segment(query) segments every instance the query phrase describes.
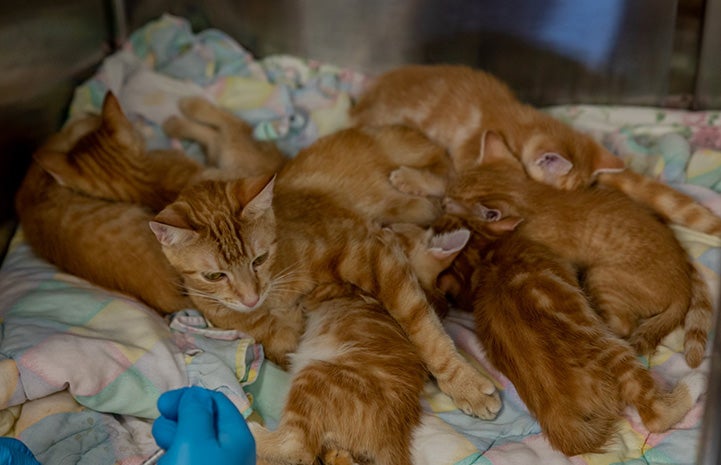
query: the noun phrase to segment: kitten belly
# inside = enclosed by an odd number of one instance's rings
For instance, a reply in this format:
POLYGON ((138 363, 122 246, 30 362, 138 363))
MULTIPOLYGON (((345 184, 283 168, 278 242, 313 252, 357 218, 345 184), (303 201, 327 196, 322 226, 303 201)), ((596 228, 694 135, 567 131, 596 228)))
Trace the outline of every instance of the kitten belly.
POLYGON ((323 316, 312 312, 311 311, 306 322, 306 330, 296 352, 289 355, 291 366, 291 373, 296 374, 311 363, 316 361, 333 362, 353 348, 353 346, 348 344, 341 344, 333 334, 320 334, 321 329, 320 326, 323 322, 323 316))

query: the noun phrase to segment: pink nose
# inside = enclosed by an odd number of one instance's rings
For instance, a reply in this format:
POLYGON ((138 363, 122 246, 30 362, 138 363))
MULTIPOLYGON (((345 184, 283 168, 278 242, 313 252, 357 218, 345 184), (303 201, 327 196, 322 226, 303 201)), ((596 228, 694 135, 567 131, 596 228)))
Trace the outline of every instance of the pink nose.
POLYGON ((241 301, 245 306, 249 308, 253 308, 257 304, 259 300, 259 296, 256 294, 252 294, 254 295, 247 295, 242 298, 241 301))

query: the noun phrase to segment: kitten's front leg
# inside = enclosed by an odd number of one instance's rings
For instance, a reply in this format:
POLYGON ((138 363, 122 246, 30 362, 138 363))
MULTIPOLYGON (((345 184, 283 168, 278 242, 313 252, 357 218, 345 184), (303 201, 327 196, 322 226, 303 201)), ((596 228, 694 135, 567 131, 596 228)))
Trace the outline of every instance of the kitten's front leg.
POLYGON ((482 419, 491 420, 497 416, 502 406, 500 395, 495 385, 491 380, 476 369, 458 353, 449 338, 447 342, 452 345, 443 349, 437 346, 435 353, 429 355, 427 360, 434 361, 428 365, 436 379, 439 389, 451 398, 457 407, 466 414, 476 416, 482 419), (437 368, 431 368, 431 365, 437 365, 437 368))
MULTIPOLYGON (((339 266, 339 274, 348 281, 377 298, 403 330, 429 371, 436 379, 441 390, 452 398, 456 405, 464 412, 485 419, 495 418, 501 407, 500 396, 493 382, 472 366, 457 350, 453 341, 443 327, 410 265, 406 252, 397 239, 381 232, 374 241, 367 242, 370 251, 366 250, 364 261, 372 265, 371 272, 357 266, 359 259, 350 253, 339 266)), ((360 249, 356 248, 352 251, 358 255, 360 249)))

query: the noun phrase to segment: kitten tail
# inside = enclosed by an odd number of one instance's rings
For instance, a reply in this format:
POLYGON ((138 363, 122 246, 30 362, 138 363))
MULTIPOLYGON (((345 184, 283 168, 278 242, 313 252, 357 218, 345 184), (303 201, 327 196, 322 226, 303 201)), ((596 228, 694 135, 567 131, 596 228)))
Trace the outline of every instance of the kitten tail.
POLYGON ((701 275, 692 263, 692 271, 691 284, 692 288, 690 305, 685 320, 684 327, 685 331, 684 346, 684 352, 686 361, 691 368, 695 368, 699 366, 703 360, 705 353, 708 337, 708 333, 711 328, 713 316, 713 309, 708 287, 701 275))
POLYGON ((716 236, 721 238, 721 219, 707 208, 696 202, 693 198, 651 178, 627 169, 621 172, 613 173, 602 173, 597 177, 600 184, 614 188, 624 193, 634 200, 652 209, 657 213, 667 222, 684 226, 697 231, 716 236))

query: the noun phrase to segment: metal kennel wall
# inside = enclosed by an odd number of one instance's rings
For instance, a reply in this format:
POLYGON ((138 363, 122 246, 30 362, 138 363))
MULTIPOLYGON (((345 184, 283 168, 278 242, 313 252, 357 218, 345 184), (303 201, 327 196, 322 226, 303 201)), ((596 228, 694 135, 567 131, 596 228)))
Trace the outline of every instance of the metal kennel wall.
MULTIPOLYGON (((166 11, 189 19, 197 30, 213 26, 231 35, 257 56, 284 53, 323 60, 373 74, 406 62, 463 63, 489 70, 508 82, 523 100, 539 105, 571 103, 605 103, 693 109, 721 109, 721 0, 63 0, 3 0, 0 4, 0 249, 1 258, 16 224, 11 200, 29 163, 32 150, 61 124, 74 88, 135 29, 166 11)), ((705 427, 699 464, 720 464, 719 452, 721 408, 717 394, 721 388, 721 339, 716 337, 705 427)))

